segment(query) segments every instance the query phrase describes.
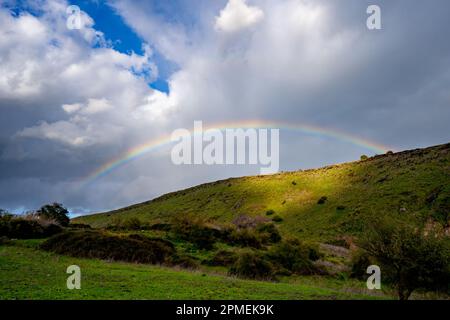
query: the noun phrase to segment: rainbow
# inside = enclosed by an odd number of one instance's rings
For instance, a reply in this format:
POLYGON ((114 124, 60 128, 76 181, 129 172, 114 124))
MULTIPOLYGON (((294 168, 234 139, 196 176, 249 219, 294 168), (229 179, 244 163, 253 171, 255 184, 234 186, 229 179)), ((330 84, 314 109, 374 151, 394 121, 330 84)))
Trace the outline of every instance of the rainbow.
MULTIPOLYGON (((243 129, 251 128, 281 129, 297 132, 309 135, 330 138, 349 143, 371 151, 377 154, 381 154, 393 149, 372 141, 336 130, 307 124, 290 123, 279 121, 253 120, 246 120, 244 121, 222 122, 213 124, 208 126, 203 125, 203 131, 210 129, 217 129, 221 130, 242 128, 243 129)), ((171 134, 166 134, 146 142, 130 149, 121 154, 117 157, 107 162, 82 180, 86 183, 90 183, 102 177, 107 175, 118 168, 149 153, 172 143, 171 134)), ((193 128, 189 131, 193 134, 193 128)))

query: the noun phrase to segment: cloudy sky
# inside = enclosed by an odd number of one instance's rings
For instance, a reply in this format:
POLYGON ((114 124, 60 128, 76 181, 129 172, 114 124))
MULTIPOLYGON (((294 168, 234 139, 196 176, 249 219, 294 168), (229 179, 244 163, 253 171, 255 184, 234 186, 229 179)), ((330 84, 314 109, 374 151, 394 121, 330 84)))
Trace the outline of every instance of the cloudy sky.
MULTIPOLYGON (((162 148, 148 152, 94 179, 89 178, 107 163, 139 145, 170 133, 177 128, 192 128, 194 120, 201 120, 207 125, 256 119, 320 127, 323 132, 339 131, 348 136, 397 150, 428 146, 449 142, 450 102, 450 3, 446 0, 346 1, 302 0, 186 0, 156 1, 130 0, 90 1, 36 0, 10 1, 0 0, 0 207, 18 212, 36 208, 47 202, 60 201, 76 214, 106 210, 150 199, 161 194, 200 183, 235 176, 258 174, 258 166, 175 166, 170 159, 170 149, 162 148), (381 9, 382 30, 368 30, 366 7, 376 3, 381 9), (68 5, 77 5, 81 10, 82 29, 68 29, 68 5)), ((280 170, 302 169, 358 159, 361 154, 374 155, 377 150, 331 135, 280 129, 280 170)))

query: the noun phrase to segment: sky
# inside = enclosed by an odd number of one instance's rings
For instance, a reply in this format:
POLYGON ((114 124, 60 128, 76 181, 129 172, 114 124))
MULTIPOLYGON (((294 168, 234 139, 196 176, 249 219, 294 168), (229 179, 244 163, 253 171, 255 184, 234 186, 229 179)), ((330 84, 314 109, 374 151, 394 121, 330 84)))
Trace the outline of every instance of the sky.
POLYGON ((170 159, 170 144, 159 145, 170 133, 179 128, 192 129, 195 119, 209 126, 265 121, 280 127, 280 171, 314 168, 330 164, 357 160, 363 154, 372 155, 390 150, 399 151, 449 142, 450 102, 450 3, 446 0, 425 1, 413 0, 355 0, 335 1, 313 0, 198 0, 145 1, 141 0, 20 0, 0 0, 0 207, 18 213, 39 208, 43 204, 57 201, 68 207, 74 216, 118 208, 157 197, 162 194, 202 183, 230 177, 259 174, 259 167, 254 165, 175 165, 170 159), (381 10, 381 30, 369 30, 366 25, 368 5, 377 4, 381 10), (67 28, 69 15, 66 10, 71 4, 80 7, 82 29, 67 28))

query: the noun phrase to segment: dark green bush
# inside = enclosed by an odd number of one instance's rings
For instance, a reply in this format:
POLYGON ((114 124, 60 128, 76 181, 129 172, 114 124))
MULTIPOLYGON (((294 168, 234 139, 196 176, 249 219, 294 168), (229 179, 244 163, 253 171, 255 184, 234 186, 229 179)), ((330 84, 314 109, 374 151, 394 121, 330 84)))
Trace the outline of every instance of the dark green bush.
POLYGON ((275 211, 271 209, 266 211, 266 215, 269 216, 275 214, 275 211))
POLYGON ((244 251, 239 254, 236 261, 229 270, 229 274, 242 278, 264 280, 275 280, 274 269, 271 263, 262 257, 259 253, 252 251, 244 251))
POLYGON ((123 229, 128 230, 141 230, 142 226, 142 222, 138 218, 134 217, 131 217, 123 222, 122 227, 123 229))
POLYGON ((273 221, 278 223, 283 221, 283 217, 282 219, 281 217, 277 215, 273 217, 272 220, 273 221))
POLYGON ((211 227, 202 219, 188 216, 180 217, 174 219, 172 225, 172 229, 171 229, 175 236, 183 240, 188 241, 194 244, 201 249, 212 249, 213 246, 217 238, 219 232, 211 227))
POLYGON ((229 266, 235 263, 238 257, 237 253, 232 251, 226 250, 218 250, 212 259, 208 261, 206 261, 206 264, 212 266, 229 266))
POLYGON ((77 257, 96 258, 108 260, 126 261, 131 262, 157 264, 170 264, 172 258, 176 253, 174 245, 170 242, 166 240, 157 238, 148 238, 140 235, 118 236, 98 231, 86 230, 69 231, 54 236, 45 241, 41 246, 42 249, 58 253, 77 257))
POLYGON ((368 254, 365 251, 359 250, 352 255, 351 262, 351 271, 350 276, 354 278, 357 278, 363 280, 363 279, 367 279, 368 275, 366 272, 368 267, 371 265, 375 264, 373 258, 368 254))
POLYGON ((192 257, 187 255, 175 255, 171 258, 170 263, 173 265, 179 266, 179 267, 187 269, 197 269, 199 265, 198 261, 192 257))
POLYGON ((318 201, 317 204, 325 204, 325 202, 326 202, 328 198, 326 196, 322 196, 318 201))
POLYGON ((70 228, 77 229, 92 229, 90 225, 86 224, 78 223, 70 223, 69 226, 70 228))
POLYGON ((319 250, 318 247, 314 246, 309 246, 308 249, 308 258, 313 261, 316 261, 320 259, 323 255, 319 250))
POLYGON ((39 222, 38 220, 28 219, 16 216, 4 216, 0 218, 0 236, 4 236, 9 238, 22 239, 45 238, 61 232, 63 230, 60 226, 53 224, 43 223, 46 221, 39 222))
POLYGON ((126 219, 123 219, 119 217, 114 217, 111 223, 105 228, 108 230, 116 231, 127 230, 135 231, 140 230, 145 230, 150 229, 150 226, 142 222, 139 218, 135 217, 131 217, 126 219))
POLYGON ((276 226, 272 223, 266 223, 259 225, 256 230, 260 234, 261 240, 264 243, 276 243, 280 241, 281 240, 281 236, 276 226))
POLYGON ((262 246, 262 240, 260 234, 255 230, 251 228, 244 228, 242 229, 236 229, 232 230, 230 234, 229 233, 228 241, 230 244, 239 246, 244 247, 261 248, 262 246))
POLYGON ((4 236, 0 236, 0 245, 6 245, 10 243, 10 239, 9 241, 8 237, 4 236))
POLYGON ((266 255, 268 260, 275 266, 279 269, 286 269, 294 273, 298 274, 307 275, 316 274, 318 271, 312 262, 309 257, 310 252, 310 248, 304 245, 298 240, 287 240, 279 243, 271 247, 269 251, 266 255))
POLYGON ((169 231, 170 231, 172 227, 171 224, 165 223, 156 223, 149 226, 149 230, 169 231))

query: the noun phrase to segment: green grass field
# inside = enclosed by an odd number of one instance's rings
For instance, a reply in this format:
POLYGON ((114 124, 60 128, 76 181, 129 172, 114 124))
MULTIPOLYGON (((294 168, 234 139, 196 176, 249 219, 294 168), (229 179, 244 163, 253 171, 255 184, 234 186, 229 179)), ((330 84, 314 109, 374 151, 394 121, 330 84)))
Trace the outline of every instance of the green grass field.
POLYGON ((384 292, 365 290, 365 283, 354 280, 341 280, 325 277, 298 277, 276 283, 236 279, 222 274, 213 274, 201 271, 191 271, 155 266, 104 261, 92 259, 84 259, 61 256, 36 249, 35 242, 18 240, 14 245, 0 246, 0 299, 191 299, 349 299, 390 299, 394 297, 384 292), (82 275, 81 290, 70 290, 66 288, 66 267, 74 264, 80 266, 82 275))

